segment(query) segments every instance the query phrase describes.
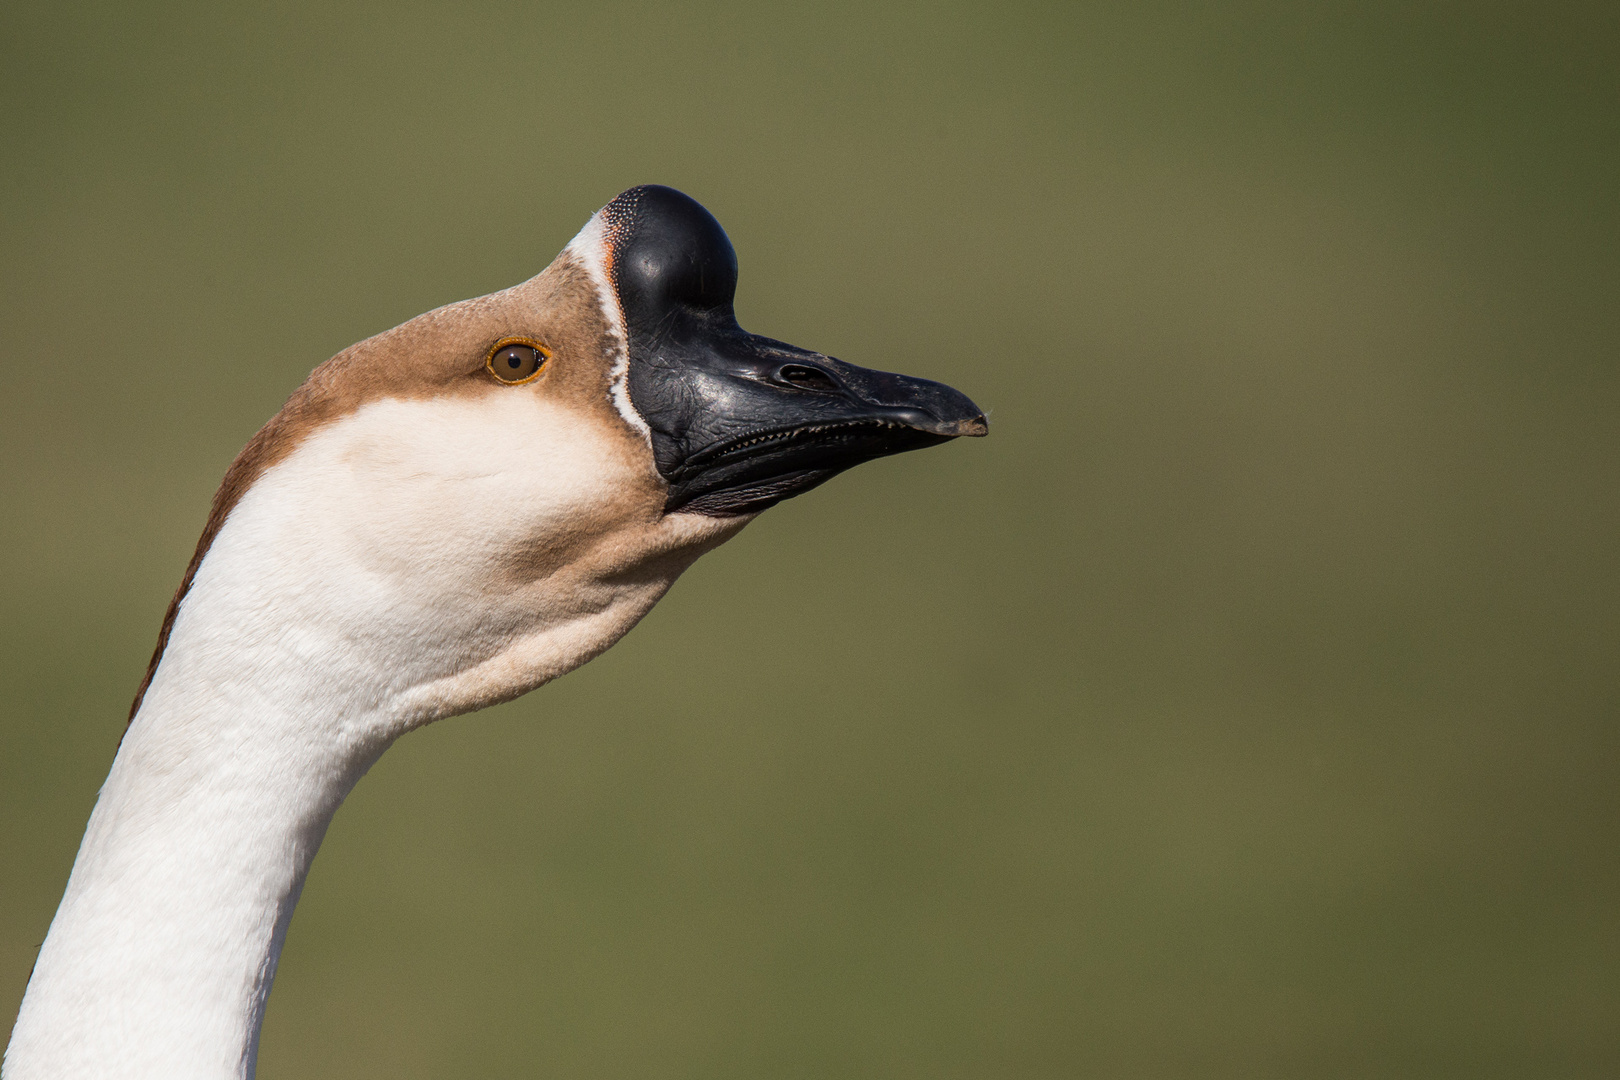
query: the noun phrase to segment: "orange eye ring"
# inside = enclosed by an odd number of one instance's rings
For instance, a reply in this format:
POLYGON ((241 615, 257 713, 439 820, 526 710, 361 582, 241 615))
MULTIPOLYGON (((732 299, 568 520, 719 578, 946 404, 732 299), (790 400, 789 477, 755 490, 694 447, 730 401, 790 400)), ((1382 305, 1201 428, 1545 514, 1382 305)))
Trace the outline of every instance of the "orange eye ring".
POLYGON ((521 385, 531 382, 542 374, 552 355, 549 348, 537 340, 521 336, 512 336, 500 339, 491 347, 486 357, 486 369, 496 380, 504 385, 521 385))

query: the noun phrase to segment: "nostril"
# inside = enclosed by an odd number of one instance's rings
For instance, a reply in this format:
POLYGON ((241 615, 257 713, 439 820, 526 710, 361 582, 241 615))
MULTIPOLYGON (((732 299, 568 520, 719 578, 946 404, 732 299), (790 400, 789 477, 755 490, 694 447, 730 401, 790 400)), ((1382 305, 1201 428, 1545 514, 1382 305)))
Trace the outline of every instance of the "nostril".
POLYGON ((827 373, 817 368, 804 365, 790 364, 782 367, 777 374, 778 380, 802 389, 826 392, 838 392, 840 387, 827 373))

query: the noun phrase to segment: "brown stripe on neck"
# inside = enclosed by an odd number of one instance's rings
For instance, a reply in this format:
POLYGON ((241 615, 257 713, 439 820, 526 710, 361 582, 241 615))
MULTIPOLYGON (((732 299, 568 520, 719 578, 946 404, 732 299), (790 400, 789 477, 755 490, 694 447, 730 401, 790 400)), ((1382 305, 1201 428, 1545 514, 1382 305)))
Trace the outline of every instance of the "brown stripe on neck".
POLYGON ((232 462, 212 500, 209 516, 194 553, 164 616, 156 645, 131 706, 126 728, 139 710, 165 650, 181 603, 189 591, 199 567, 230 513, 248 489, 269 467, 285 458, 312 429, 333 416, 333 402, 319 393, 322 374, 346 354, 340 353, 317 369, 291 397, 280 412, 261 428, 232 462))

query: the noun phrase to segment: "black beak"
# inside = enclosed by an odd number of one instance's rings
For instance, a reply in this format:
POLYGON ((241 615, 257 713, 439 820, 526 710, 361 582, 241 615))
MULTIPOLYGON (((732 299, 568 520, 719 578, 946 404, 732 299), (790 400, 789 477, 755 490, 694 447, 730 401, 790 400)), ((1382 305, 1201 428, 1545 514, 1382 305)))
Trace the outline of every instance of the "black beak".
POLYGON ((861 462, 989 431, 983 412, 963 394, 940 383, 860 367, 747 332, 738 325, 733 308, 737 271, 736 254, 719 223, 699 203, 668 187, 644 186, 622 193, 604 209, 611 274, 625 319, 629 350, 628 390, 632 405, 649 426, 657 469, 670 487, 665 509, 719 516, 754 513, 811 488, 861 462))

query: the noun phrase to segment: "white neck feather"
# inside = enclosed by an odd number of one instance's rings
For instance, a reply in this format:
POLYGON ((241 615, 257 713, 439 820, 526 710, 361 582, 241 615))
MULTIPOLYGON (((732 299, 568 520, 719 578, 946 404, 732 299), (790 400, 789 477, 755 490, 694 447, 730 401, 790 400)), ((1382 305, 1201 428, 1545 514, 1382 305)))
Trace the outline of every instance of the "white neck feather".
POLYGON ((177 616, 167 649, 95 807, 61 907, 40 953, 5 1059, 5 1080, 76 1077, 217 1080, 252 1077, 260 1024, 287 926, 312 859, 337 808, 361 776, 399 734, 432 719, 514 696, 597 655, 632 626, 693 558, 740 527, 677 515, 638 525, 616 521, 610 494, 641 479, 567 414, 526 396, 508 395, 484 403, 380 401, 318 432, 247 491, 214 542, 177 616))
POLYGON ((311 861, 339 804, 387 745, 342 723, 354 695, 284 647, 259 670, 280 670, 283 685, 309 688, 291 700, 242 693, 226 654, 200 656, 184 678, 154 688, 125 739, 90 820, 68 888, 38 960, 6 1058, 6 1078, 115 1077, 215 1078, 252 1076, 260 1023, 287 927, 311 861))

